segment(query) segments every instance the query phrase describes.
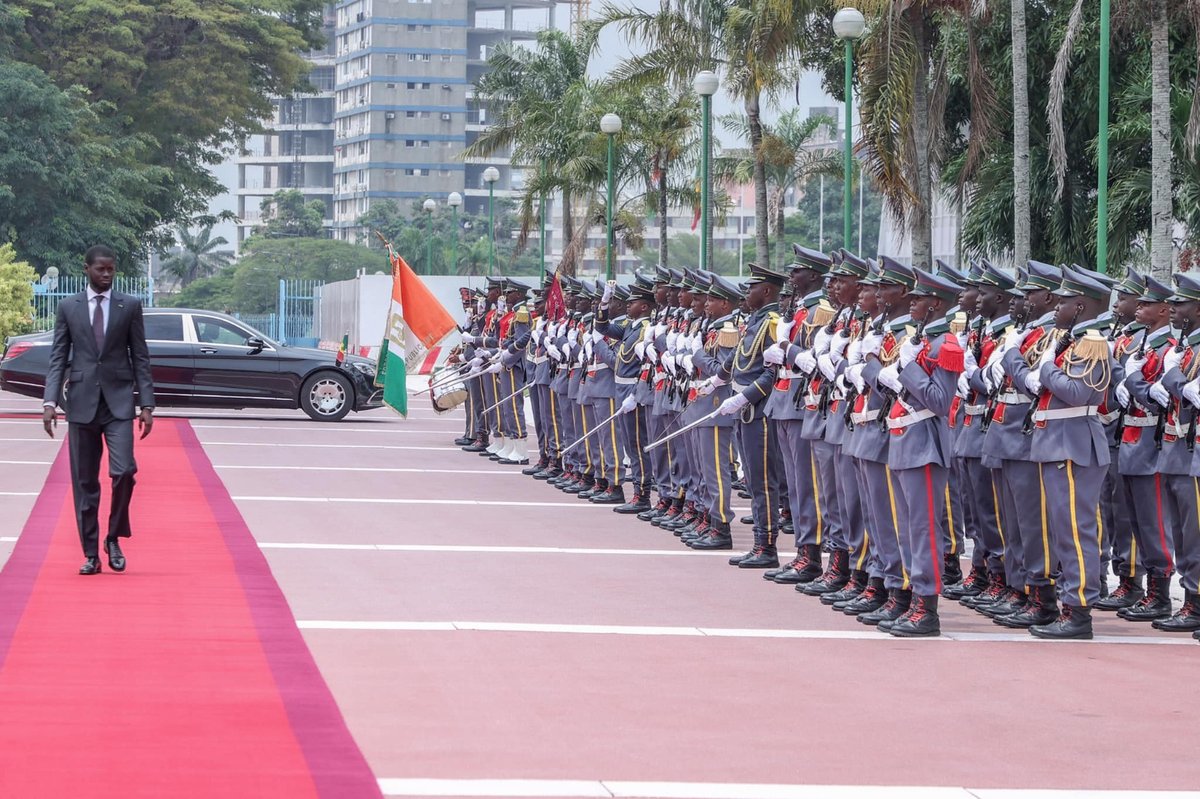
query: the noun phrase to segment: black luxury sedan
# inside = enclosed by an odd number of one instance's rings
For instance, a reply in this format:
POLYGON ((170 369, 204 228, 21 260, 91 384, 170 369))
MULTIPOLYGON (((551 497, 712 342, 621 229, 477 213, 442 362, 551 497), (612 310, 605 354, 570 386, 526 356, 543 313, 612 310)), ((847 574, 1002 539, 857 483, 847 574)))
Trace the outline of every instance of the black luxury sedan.
MULTIPOLYGON (((145 308, 144 319, 158 406, 218 408, 300 408, 317 421, 339 421, 352 410, 361 411, 382 406, 382 390, 374 386, 375 362, 370 359, 349 355, 338 365, 334 351, 283 346, 235 318, 217 312, 174 308, 145 308)), ((52 331, 7 338, 0 361, 0 389, 31 397, 42 397, 53 335, 52 331)))

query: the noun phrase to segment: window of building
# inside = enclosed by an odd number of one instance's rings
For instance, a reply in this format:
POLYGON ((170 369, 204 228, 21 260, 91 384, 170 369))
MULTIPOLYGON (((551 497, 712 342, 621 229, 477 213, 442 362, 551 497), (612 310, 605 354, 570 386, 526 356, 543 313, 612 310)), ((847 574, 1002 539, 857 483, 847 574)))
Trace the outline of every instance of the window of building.
POLYGON ((453 60, 453 56, 448 54, 441 54, 441 61, 445 63, 451 62, 453 60))
POLYGON ((405 142, 405 148, 412 148, 417 146, 416 140, 408 139, 405 142))
POLYGON ((405 176, 425 176, 428 174, 428 170, 420 168, 409 168, 405 169, 405 176))
POLYGON ((420 140, 420 147, 425 148, 429 148, 430 144, 430 140, 420 140))

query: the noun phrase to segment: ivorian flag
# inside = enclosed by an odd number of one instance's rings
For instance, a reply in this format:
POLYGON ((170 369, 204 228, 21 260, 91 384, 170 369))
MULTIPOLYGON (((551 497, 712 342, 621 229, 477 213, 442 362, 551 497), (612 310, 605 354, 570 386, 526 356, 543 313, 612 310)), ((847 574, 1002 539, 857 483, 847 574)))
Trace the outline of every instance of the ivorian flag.
POLYGON ((407 375, 418 368, 432 348, 456 328, 451 316, 400 256, 388 246, 393 272, 392 296, 384 343, 380 356, 380 371, 383 375, 383 399, 385 404, 403 415, 407 414, 407 375))

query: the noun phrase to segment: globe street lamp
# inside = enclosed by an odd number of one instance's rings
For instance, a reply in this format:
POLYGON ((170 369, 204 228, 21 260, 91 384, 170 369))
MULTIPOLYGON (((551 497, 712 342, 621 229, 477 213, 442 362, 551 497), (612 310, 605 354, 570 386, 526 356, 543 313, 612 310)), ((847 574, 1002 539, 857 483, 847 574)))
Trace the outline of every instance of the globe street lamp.
POLYGON ((457 218, 458 209, 463 203, 463 199, 461 194, 457 192, 452 192, 448 195, 447 204, 452 208, 452 216, 454 232, 453 247, 453 260, 451 274, 457 274, 458 256, 458 248, 459 232, 457 218))
POLYGON ((430 198, 425 200, 422 207, 428 215, 427 232, 427 270, 426 274, 433 275, 432 260, 433 226, 432 219, 433 213, 436 208, 436 202, 430 198))
POLYGON ((488 226, 489 240, 489 258, 488 275, 491 276, 494 270, 494 184, 499 178, 499 171, 494 167, 489 167, 484 170, 483 177, 484 181, 488 184, 489 197, 488 208, 489 222, 488 226))
POLYGON ((709 218, 711 181, 710 170, 711 148, 711 101, 719 86, 718 76, 713 71, 705 70, 697 73, 693 81, 693 88, 702 100, 702 152, 701 175, 701 219, 702 231, 700 241, 700 269, 710 269, 709 244, 709 218))
POLYGON ((846 7, 839 10, 834 16, 832 23, 835 35, 845 43, 844 67, 845 71, 845 117, 844 150, 843 247, 849 247, 852 226, 851 217, 852 150, 852 114, 853 42, 864 34, 865 22, 863 14, 853 7, 846 7))
POLYGON ((607 280, 614 280, 614 273, 613 253, 615 241, 613 224, 614 208, 614 171, 615 137, 622 129, 622 119, 616 113, 608 113, 603 116, 600 122, 601 130, 608 138, 607 194, 607 232, 606 265, 607 280))

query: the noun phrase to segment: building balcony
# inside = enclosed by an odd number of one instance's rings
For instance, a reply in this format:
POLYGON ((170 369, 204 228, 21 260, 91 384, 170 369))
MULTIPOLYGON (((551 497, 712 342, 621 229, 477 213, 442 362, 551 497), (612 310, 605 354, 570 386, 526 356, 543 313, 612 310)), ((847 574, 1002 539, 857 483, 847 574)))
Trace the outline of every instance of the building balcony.
POLYGON ((317 155, 309 154, 303 154, 298 156, 289 154, 265 155, 251 151, 239 155, 237 162, 244 165, 279 165, 293 163, 327 163, 332 164, 334 160, 334 153, 330 152, 317 155))

